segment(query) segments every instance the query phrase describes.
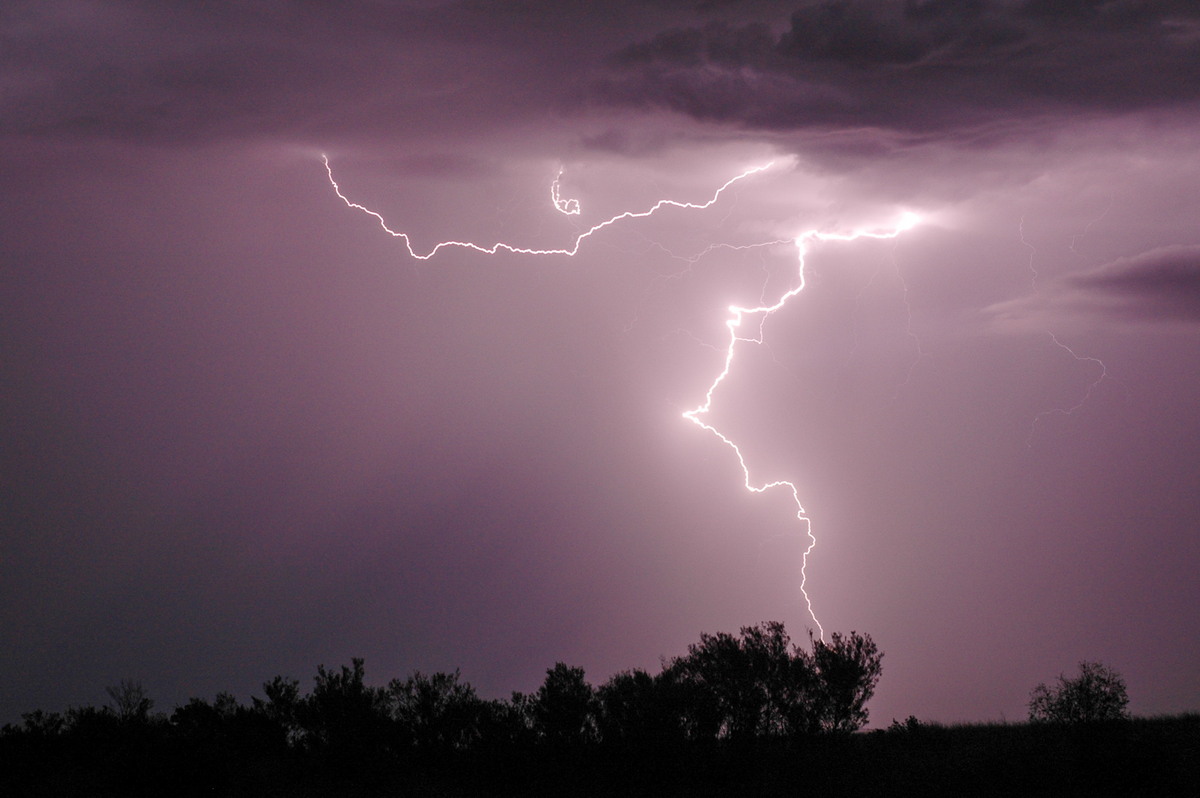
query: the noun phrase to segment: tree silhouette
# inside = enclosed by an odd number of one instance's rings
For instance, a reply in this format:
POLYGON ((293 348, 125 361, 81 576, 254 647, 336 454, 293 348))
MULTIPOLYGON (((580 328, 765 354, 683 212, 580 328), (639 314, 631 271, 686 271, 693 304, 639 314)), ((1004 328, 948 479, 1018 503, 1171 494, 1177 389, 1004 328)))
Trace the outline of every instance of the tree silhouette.
MULTIPOLYGON (((48 713, 39 709, 32 712, 21 714, 22 724, 20 730, 30 737, 41 739, 58 737, 66 727, 66 720, 60 713, 52 712, 48 713)), ((15 731, 15 727, 5 726, 6 730, 11 729, 15 731)))
POLYGON ((683 721, 685 705, 677 681, 665 672, 655 677, 640 668, 616 674, 597 690, 597 721, 600 737, 605 743, 633 747, 660 747, 680 743, 687 737, 683 721))
POLYGON ((817 713, 822 731, 843 733, 858 730, 868 721, 868 712, 864 704, 873 696, 875 687, 881 674, 881 654, 871 638, 852 631, 847 637, 833 632, 828 643, 821 640, 812 640, 812 668, 815 674, 815 686, 819 696, 817 713))
POLYGON ((473 687, 460 679, 459 670, 452 673, 435 673, 429 676, 417 672, 404 681, 396 679, 389 683, 388 689, 393 715, 399 727, 402 739, 409 741, 419 750, 427 752, 461 750, 466 749, 478 740, 484 704, 477 696, 473 687))
POLYGON ((702 634, 699 644, 690 645, 687 655, 672 660, 666 670, 688 694, 685 725, 694 739, 717 737, 744 741, 758 737, 821 732, 847 732, 860 728, 868 720, 865 704, 872 695, 881 672, 881 655, 870 637, 853 632, 848 636, 833 634, 829 643, 810 638, 811 653, 792 646, 782 623, 772 622, 741 628, 739 638, 727 633, 702 634))
POLYGON ((495 700, 486 702, 480 716, 480 730, 481 742, 492 748, 525 748, 531 746, 536 739, 537 733, 534 728, 534 705, 537 697, 514 690, 509 700, 495 700))
POLYGON ((386 746, 388 720, 386 692, 365 685, 363 659, 353 658, 351 667, 342 666, 338 672, 319 666, 313 692, 298 706, 300 724, 303 730, 304 741, 310 750, 326 755, 335 763, 349 765, 361 764, 376 758, 386 746))
POLYGON ((366 684, 362 659, 338 668, 318 667, 312 691, 305 695, 296 679, 274 677, 248 707, 226 692, 210 700, 192 698, 167 716, 152 714, 152 703, 139 684, 128 680, 109 690, 110 706, 23 714, 23 724, 0 726, 0 796, 221 795, 373 796, 378 795, 797 795, 979 794, 1002 784, 1005 794, 1109 794, 1200 795, 1193 741, 1200 738, 1200 715, 1074 726, 1083 722, 1128 717, 1125 682, 1100 663, 1082 662, 1079 674, 1033 690, 1029 710, 1033 723, 947 727, 910 718, 883 730, 858 735, 880 673, 881 655, 870 637, 853 632, 793 645, 781 623, 762 623, 733 633, 702 634, 684 655, 665 661, 657 674, 638 669, 619 672, 594 691, 581 668, 556 663, 535 693, 483 701, 458 672, 411 675, 380 688, 366 684))
POLYGON ((1080 675, 1072 679, 1060 674, 1057 685, 1050 687, 1040 682, 1030 694, 1029 717, 1032 722, 1082 723, 1120 719, 1130 717, 1127 709, 1128 699, 1125 682, 1117 672, 1098 662, 1081 661, 1079 665, 1080 675))
POLYGON ((124 722, 144 722, 148 720, 150 711, 153 707, 154 702, 149 697, 140 682, 126 679, 122 679, 117 685, 105 687, 105 691, 111 700, 109 706, 118 719, 124 722))
POLYGON ((265 699, 253 697, 252 704, 255 712, 259 714, 275 727, 280 738, 286 744, 293 744, 299 742, 301 732, 299 719, 303 702, 300 696, 298 680, 287 678, 277 675, 270 681, 263 684, 265 699))
POLYGON ((866 720, 865 704, 878 680, 880 655, 869 637, 833 635, 829 642, 810 640, 811 650, 793 647, 781 622, 742 627, 739 634, 702 634, 684 655, 665 662, 657 675, 638 669, 620 672, 595 691, 580 668, 556 662, 533 694, 513 693, 510 700, 482 700, 459 673, 416 673, 378 688, 366 683, 362 658, 339 668, 318 667, 311 693, 302 693, 298 680, 276 675, 246 707, 226 692, 210 701, 194 697, 167 716, 151 714, 153 703, 139 683, 126 680, 108 690, 110 706, 71 708, 65 714, 27 713, 22 726, 4 725, 0 736, 0 795, 248 794, 349 795, 400 794, 409 786, 421 794, 544 794, 547 787, 572 795, 594 780, 623 795, 664 779, 721 790, 747 775, 741 766, 794 752, 835 751, 856 741, 808 746, 779 745, 781 738, 857 728, 866 720))
POLYGON ((781 624, 768 624, 763 627, 743 627, 741 640, 728 633, 702 634, 699 643, 690 645, 686 656, 674 659, 668 667, 691 694, 692 706, 691 728, 701 737, 715 736, 744 740, 769 732, 773 713, 770 705, 772 695, 780 692, 779 678, 788 670, 787 636, 781 624))
POLYGON ((547 671, 546 679, 538 690, 532 702, 533 727, 539 738, 553 745, 564 746, 575 746, 593 741, 596 736, 595 709, 595 695, 591 685, 586 682, 584 670, 578 667, 570 667, 560 662, 547 671))
POLYGON ((236 717, 245 710, 239 706, 233 696, 227 693, 220 693, 212 703, 193 697, 185 704, 176 708, 170 716, 170 723, 178 735, 194 743, 198 741, 208 742, 225 734, 236 717))

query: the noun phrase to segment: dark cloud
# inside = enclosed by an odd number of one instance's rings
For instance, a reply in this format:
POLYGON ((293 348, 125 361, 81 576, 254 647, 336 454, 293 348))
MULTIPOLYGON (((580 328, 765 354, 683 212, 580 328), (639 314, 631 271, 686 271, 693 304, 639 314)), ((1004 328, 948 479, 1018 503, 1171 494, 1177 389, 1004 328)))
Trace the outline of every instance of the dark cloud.
POLYGON ((1040 326, 1070 318, 1081 319, 1088 322, 1133 322, 1141 324, 1192 324, 1200 322, 1200 245, 1177 245, 1157 248, 1129 257, 1123 257, 1091 270, 1070 274, 1044 290, 1028 296, 999 303, 987 309, 987 315, 1006 326, 1040 326))
MULTIPOLYGON (((3 69, 12 82, 3 99, 0 130, 7 134, 68 137, 99 136, 127 139, 192 139, 216 132, 236 133, 252 127, 261 130, 297 123, 312 110, 335 76, 346 71, 349 54, 339 54, 335 46, 354 14, 339 19, 327 14, 310 14, 302 24, 280 3, 222 11, 197 6, 128 4, 117 8, 94 5, 17 3, 6 11, 0 31, 3 69), (328 25, 325 40, 307 34, 306 27, 328 25)), ((375 48, 365 41, 358 53, 375 48)))
POLYGON ((278 0, 232 7, 191 4, 10 3, 0 15, 0 134, 174 141, 216 137, 326 139, 339 135, 444 137, 591 107, 596 102, 669 109, 693 117, 765 130, 879 128, 917 137, 953 130, 957 136, 995 138, 986 131, 1022 120, 1067 114, 1120 112, 1192 103, 1200 88, 1200 10, 1175 2, 1002 2, 998 0, 803 3, 787 17, 772 3, 620 2, 598 13, 593 3, 348 2, 336 6, 278 0))
POLYGON ((1094 270, 1069 276, 1067 285, 1078 291, 1110 302, 1127 316, 1143 320, 1166 319, 1200 322, 1200 245, 1162 247, 1116 261, 1094 270))
POLYGON ((730 27, 727 23, 713 22, 702 28, 692 28, 663 32, 649 42, 631 46, 618 55, 618 61, 631 65, 650 64, 659 61, 667 61, 686 68, 696 68, 711 63, 734 68, 748 64, 763 65, 774 43, 774 38, 768 26, 758 23, 741 27, 730 27))
POLYGON ((610 39, 610 28, 624 18, 619 12, 601 17, 572 5, 551 14, 545 3, 403 2, 350 2, 336 5, 279 0, 250 4, 130 3, 126 4, 14 2, 0 13, 0 135, 166 141, 281 136, 316 139, 346 136, 447 135, 497 126, 553 106, 569 90, 576 64, 591 64, 625 39, 610 39), (562 23, 589 36, 562 36, 562 23))
POLYGON ((911 132, 966 130, 1012 118, 1123 112, 1195 102, 1200 94, 1200 46, 1195 35, 1200 13, 1194 6, 1169 2, 1003 2, 984 0, 877 3, 836 0, 802 5, 778 35, 761 23, 739 26, 723 22, 665 31, 616 53, 595 91, 609 102, 663 107, 698 118, 769 130, 871 126, 911 132))

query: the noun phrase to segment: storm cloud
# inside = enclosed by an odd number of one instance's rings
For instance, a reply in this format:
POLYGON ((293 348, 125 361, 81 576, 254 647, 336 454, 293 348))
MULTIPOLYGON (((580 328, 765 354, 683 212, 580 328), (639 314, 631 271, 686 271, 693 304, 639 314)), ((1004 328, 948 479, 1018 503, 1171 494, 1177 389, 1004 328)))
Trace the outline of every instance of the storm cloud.
POLYGON ((1041 325, 1066 316, 1095 324, 1121 322, 1171 325, 1200 323, 1200 245, 1176 245, 1156 248, 1133 256, 1123 257, 1093 269, 1071 273, 1043 291, 989 308, 990 314, 1006 323, 1033 321, 1041 325))
POLYGON ((975 0, 889 3, 833 0, 799 6, 782 32, 760 22, 741 26, 725 22, 666 30, 620 51, 610 59, 610 71, 597 83, 597 95, 613 103, 668 109, 697 119, 763 130, 877 127, 910 135, 992 140, 1012 135, 1011 128, 1086 116, 1193 105, 1200 95, 1200 10, 1184 2, 1081 1, 1075 2, 975 0))

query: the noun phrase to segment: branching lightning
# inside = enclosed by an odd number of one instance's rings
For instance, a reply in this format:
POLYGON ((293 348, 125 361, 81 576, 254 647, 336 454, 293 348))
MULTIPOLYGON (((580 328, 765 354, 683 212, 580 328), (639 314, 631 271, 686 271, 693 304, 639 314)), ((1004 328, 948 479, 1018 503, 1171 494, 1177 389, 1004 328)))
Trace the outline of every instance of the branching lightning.
MULTIPOLYGON (((893 239, 920 222, 919 216, 908 211, 892 228, 857 230, 846 234, 809 230, 795 237, 742 245, 715 244, 688 261, 694 263, 713 250, 723 248, 736 250, 787 244, 794 245, 797 251, 798 277, 795 285, 772 301, 762 300, 760 305, 753 307, 731 305, 725 325, 729 333, 728 344, 724 351, 723 367, 710 384, 700 405, 683 413, 683 417, 712 434, 732 450, 742 470, 744 487, 750 492, 763 493, 776 487, 790 494, 808 542, 802 556, 800 588, 807 610, 823 640, 824 630, 815 613, 807 589, 808 557, 817 542, 812 530, 811 521, 800 499, 799 488, 789 480, 775 480, 755 485, 744 454, 737 444, 705 419, 711 410, 716 392, 730 375, 739 344, 763 344, 764 321, 805 289, 805 259, 810 243, 829 241, 851 241, 864 238, 893 239), (742 331, 743 323, 754 319, 754 335, 747 335, 742 331)), ((463 248, 493 255, 502 250, 517 254, 574 256, 585 239, 606 228, 628 219, 647 218, 662 209, 670 207, 688 210, 708 209, 735 183, 771 168, 773 162, 747 169, 726 181, 704 202, 683 202, 667 199, 659 200, 642 212, 626 211, 594 225, 578 235, 568 247, 550 249, 530 248, 499 242, 486 246, 464 241, 442 241, 423 253, 415 250, 409 234, 391 229, 379 213, 349 199, 341 190, 335 179, 328 157, 322 155, 330 185, 338 197, 349 207, 374 217, 384 231, 393 237, 402 239, 410 256, 420 260, 428 260, 445 248, 463 248)), ((581 215, 581 207, 578 199, 563 199, 560 192, 561 169, 551 184, 551 201, 556 211, 569 216, 581 215)))
POLYGON ((726 326, 729 331, 729 342, 725 352, 724 367, 709 386, 703 403, 694 409, 684 412, 682 416, 714 435, 733 451, 743 472, 744 486, 751 492, 762 493, 774 488, 782 488, 791 495, 796 507, 796 516, 804 528, 809 541, 802 557, 800 589, 808 611, 823 640, 824 630, 813 609, 811 599, 806 589, 808 556, 816 545, 816 539, 812 532, 811 521, 799 497, 799 490, 793 482, 786 480, 776 480, 757 485, 752 482, 749 467, 741 450, 737 444, 702 418, 710 412, 715 391, 728 377, 733 365, 735 352, 739 343, 761 344, 763 340, 763 324, 768 316, 783 308, 789 300, 801 293, 805 287, 805 258, 809 243, 813 241, 850 241, 862 238, 886 239, 894 238, 917 224, 920 218, 915 214, 905 213, 896 227, 883 231, 858 231, 844 234, 828 233, 812 230, 803 233, 794 240, 798 253, 798 280, 795 286, 781 295, 775 302, 754 307, 730 306, 726 326), (758 317, 757 332, 750 338, 740 334, 741 325, 749 317, 758 317))

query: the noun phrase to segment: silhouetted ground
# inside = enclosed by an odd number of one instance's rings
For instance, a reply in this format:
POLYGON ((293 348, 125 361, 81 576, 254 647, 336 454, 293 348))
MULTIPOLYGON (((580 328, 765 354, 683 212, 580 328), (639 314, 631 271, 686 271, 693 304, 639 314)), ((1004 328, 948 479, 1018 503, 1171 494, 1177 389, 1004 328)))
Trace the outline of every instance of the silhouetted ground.
POLYGON ((287 796, 291 798, 403 796, 639 796, 704 798, 708 796, 1200 796, 1200 714, 1076 726, 1022 724, 945 726, 921 724, 843 736, 823 735, 793 740, 757 740, 736 747, 723 743, 693 744, 668 750, 594 745, 580 748, 525 745, 433 757, 368 758, 344 750, 337 756, 305 754, 243 728, 241 738, 181 739, 153 726, 103 728, 95 735, 7 734, 0 738, 0 795, 18 798, 41 796, 287 796))

